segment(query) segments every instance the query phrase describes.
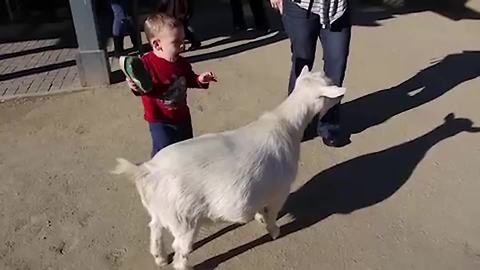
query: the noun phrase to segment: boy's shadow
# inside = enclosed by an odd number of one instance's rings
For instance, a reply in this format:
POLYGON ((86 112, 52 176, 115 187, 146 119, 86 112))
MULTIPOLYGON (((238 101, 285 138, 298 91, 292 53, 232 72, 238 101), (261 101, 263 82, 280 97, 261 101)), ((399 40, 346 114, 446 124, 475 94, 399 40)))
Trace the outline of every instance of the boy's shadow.
MULTIPOLYGON (((284 207, 283 214, 291 214, 295 220, 281 227, 281 237, 291 234, 314 225, 333 214, 347 214, 360 209, 374 205, 389 198, 408 181, 416 167, 421 161, 429 150, 442 141, 463 132, 470 132, 475 133, 480 132, 480 128, 473 127, 473 123, 470 119, 455 118, 453 114, 449 114, 445 119, 444 123, 426 134, 410 141, 381 151, 360 156, 334 166, 319 173, 298 190, 290 195, 284 207)), ((270 241, 270 236, 265 236, 216 256, 197 265, 195 269, 212 269, 220 264, 253 248, 270 241)), ((237 227, 233 226, 222 231, 224 232, 237 227)))
POLYGON ((394 87, 376 92, 367 95, 348 102, 342 105, 342 119, 346 122, 342 124, 350 134, 357 134, 371 127, 378 125, 399 114, 429 102, 441 96, 462 83, 476 78, 480 76, 480 51, 463 51, 465 52, 449 55, 427 68, 419 72, 414 76, 406 81, 394 87))

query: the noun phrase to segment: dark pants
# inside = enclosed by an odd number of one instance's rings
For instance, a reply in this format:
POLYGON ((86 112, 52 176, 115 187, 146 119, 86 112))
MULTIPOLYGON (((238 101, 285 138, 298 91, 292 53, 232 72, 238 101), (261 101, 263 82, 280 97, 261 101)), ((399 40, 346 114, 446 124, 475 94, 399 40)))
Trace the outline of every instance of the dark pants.
MULTIPOLYGON (((185 38, 189 41, 194 45, 200 46, 199 41, 196 36, 193 28, 190 24, 190 19, 193 15, 193 5, 194 5, 192 0, 187 0, 187 10, 185 10, 185 18, 181 18, 182 23, 184 27, 185 38)), ((169 7, 173 4, 169 1, 174 1, 172 0, 160 0, 160 3, 158 8, 158 12, 164 13, 168 13, 169 7)))
POLYGON ((180 124, 172 125, 174 124, 156 123, 149 123, 149 129, 151 134, 152 142, 152 151, 151 155, 152 157, 158 152, 162 149, 169 145, 188 139, 193 138, 193 133, 192 128, 191 121, 180 124))
MULTIPOLYGON (((311 69, 314 63, 317 40, 320 40, 323 50, 324 72, 336 85, 341 86, 345 76, 351 33, 351 26, 349 14, 347 13, 335 21, 330 28, 325 29, 321 27, 319 15, 312 13, 307 17, 307 11, 299 7, 292 0, 285 0, 282 20, 287 34, 291 42, 292 61, 292 65, 288 89, 289 94, 293 91, 296 80, 305 64, 311 69)), ((322 126, 338 126, 340 120, 339 109, 340 105, 336 105, 319 122, 317 117, 313 120, 313 125, 317 124, 317 131, 318 135, 322 135, 320 131, 322 126)))
MULTIPOLYGON (((263 0, 249 0, 249 4, 252 11, 254 18, 256 28, 263 28, 267 27, 267 18, 264 5, 263 0)), ((230 0, 231 7, 233 16, 233 23, 235 27, 244 28, 245 26, 245 21, 243 9, 242 0, 230 0)))
POLYGON ((131 7, 131 3, 130 0, 110 0, 110 5, 114 16, 113 21, 112 32, 114 40, 114 49, 117 54, 122 52, 124 48, 124 44, 123 39, 127 32, 130 36, 131 41, 134 47, 137 45, 136 35, 135 30, 135 26, 133 22, 132 17, 128 15, 128 13, 131 7))
POLYGON ((110 0, 111 9, 112 9, 114 17, 113 20, 113 26, 112 30, 113 36, 124 36, 126 33, 133 34, 133 24, 132 17, 128 15, 131 8, 131 4, 130 0, 110 0))

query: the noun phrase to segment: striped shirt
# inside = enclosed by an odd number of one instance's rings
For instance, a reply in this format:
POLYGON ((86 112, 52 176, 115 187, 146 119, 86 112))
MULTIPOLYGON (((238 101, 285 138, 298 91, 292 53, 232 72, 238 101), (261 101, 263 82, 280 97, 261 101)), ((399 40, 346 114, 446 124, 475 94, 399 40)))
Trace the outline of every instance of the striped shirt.
POLYGON ((345 12, 347 8, 347 4, 348 0, 291 0, 304 9, 308 10, 311 1, 313 1, 311 12, 319 15, 321 25, 325 27, 329 26, 336 20, 342 16, 345 12))

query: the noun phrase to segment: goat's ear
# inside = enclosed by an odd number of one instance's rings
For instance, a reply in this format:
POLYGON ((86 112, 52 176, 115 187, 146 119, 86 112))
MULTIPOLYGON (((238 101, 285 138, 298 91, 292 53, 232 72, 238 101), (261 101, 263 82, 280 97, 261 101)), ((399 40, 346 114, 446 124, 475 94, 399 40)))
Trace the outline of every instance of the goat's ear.
POLYGON ((309 73, 309 69, 307 65, 305 65, 302 69, 301 73, 300 73, 299 77, 302 77, 309 73))
POLYGON ((346 91, 346 88, 335 86, 328 86, 323 88, 323 92, 324 92, 323 96, 330 98, 336 98, 344 95, 346 91))

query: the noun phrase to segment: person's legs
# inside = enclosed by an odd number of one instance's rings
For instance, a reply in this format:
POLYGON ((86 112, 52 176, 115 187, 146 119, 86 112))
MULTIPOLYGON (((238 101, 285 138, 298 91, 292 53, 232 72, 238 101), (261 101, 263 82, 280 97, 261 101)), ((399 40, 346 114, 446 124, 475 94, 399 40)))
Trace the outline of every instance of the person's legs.
POLYGON ((291 42, 292 64, 288 88, 289 95, 294 89, 296 80, 302 69, 306 64, 311 69, 314 63, 317 39, 320 31, 320 27, 318 15, 313 14, 307 18, 305 10, 301 8, 291 1, 285 1, 282 19, 285 30, 291 42))
POLYGON ((256 28, 260 30, 269 28, 268 27, 268 22, 263 0, 249 0, 249 4, 254 18, 256 28))
POLYGON ((112 8, 114 18, 113 19, 112 31, 114 44, 114 51, 116 56, 119 56, 123 52, 124 40, 124 36, 126 29, 125 21, 127 18, 127 9, 126 11, 127 5, 127 0, 111 0, 110 2, 111 10, 112 8))
MULTIPOLYGON (((351 29, 350 25, 344 18, 340 18, 337 25, 333 24, 331 29, 322 29, 319 35, 323 50, 324 67, 324 71, 327 77, 331 79, 335 85, 342 86, 345 75, 347 64, 347 60, 349 53, 349 49, 351 34, 351 29)), ((330 109, 329 112, 318 122, 317 131, 318 135, 332 142, 326 142, 326 144, 335 144, 334 137, 338 135, 340 118, 340 106, 339 104, 330 109)))
POLYGON ((136 20, 138 14, 134 14, 134 12, 138 11, 138 7, 134 6, 139 4, 135 2, 137 1, 129 0, 121 0, 124 2, 123 4, 126 11, 126 18, 124 19, 125 31, 130 37, 133 49, 140 51, 141 41, 141 36, 139 33, 138 23, 136 20))
MULTIPOLYGON (((320 29, 319 19, 318 15, 313 14, 309 17, 307 17, 307 12, 291 1, 285 1, 282 19, 285 30, 291 42, 291 60, 292 64, 289 81, 288 90, 289 95, 294 89, 296 80, 304 66, 307 65, 311 71, 315 58, 316 44, 320 29)), ((316 116, 315 118, 308 126, 305 131, 305 138, 310 138, 316 136, 316 124, 318 121, 316 116)))
POLYGON ((350 39, 351 33, 350 28, 345 28, 340 31, 332 31, 328 29, 322 29, 320 33, 320 38, 323 50, 324 56, 324 69, 325 75, 329 77, 333 82, 336 86, 342 86, 345 75, 349 50, 350 39))
POLYGON ((192 0, 188 0, 187 3, 187 12, 186 17, 183 21, 185 36, 188 41, 190 41, 191 45, 190 50, 194 50, 199 48, 201 47, 201 43, 196 36, 193 28, 190 24, 190 20, 193 15, 193 6, 194 4, 192 0))
POLYGON ((233 25, 235 30, 240 30, 245 28, 245 22, 243 9, 242 2, 241 0, 230 0, 230 4, 232 12, 233 20, 233 25))
POLYGON ((201 43, 196 37, 192 28, 192 27, 189 26, 189 24, 188 20, 185 20, 184 22, 183 20, 184 30, 186 40, 190 41, 191 45, 189 49, 190 50, 195 50, 200 48, 201 47, 201 43))

